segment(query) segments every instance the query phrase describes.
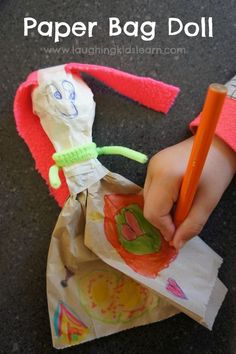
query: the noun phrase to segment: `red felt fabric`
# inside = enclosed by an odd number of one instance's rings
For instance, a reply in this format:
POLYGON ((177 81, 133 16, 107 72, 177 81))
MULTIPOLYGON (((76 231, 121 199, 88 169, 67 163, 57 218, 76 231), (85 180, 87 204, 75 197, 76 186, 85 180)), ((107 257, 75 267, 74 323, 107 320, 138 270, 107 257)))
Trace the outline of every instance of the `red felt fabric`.
POLYGON ((37 72, 34 72, 30 74, 25 82, 21 84, 17 91, 14 103, 14 113, 16 122, 16 126, 19 134, 24 140, 28 146, 31 153, 35 161, 35 167, 40 173, 48 185, 50 192, 55 198, 60 206, 63 206, 69 194, 69 192, 63 172, 61 175, 62 184, 59 190, 57 191, 51 188, 48 178, 49 167, 55 163, 52 159, 52 154, 56 151, 41 126, 40 121, 37 115, 33 114, 31 95, 33 89, 38 86, 37 76, 37 72))
MULTIPOLYGON (((54 164, 52 159, 52 155, 55 151, 53 146, 41 126, 39 118, 33 113, 31 95, 33 89, 38 85, 37 71, 30 74, 25 82, 21 84, 16 93, 14 104, 14 112, 17 129, 20 135, 25 141, 28 146, 36 164, 36 168, 45 180, 49 187, 50 192, 55 198, 59 205, 63 206, 69 195, 69 192, 63 172, 61 170, 61 179, 62 183, 60 188, 56 190, 51 188, 49 183, 48 174, 50 166, 54 164)), ((179 91, 179 88, 148 78, 135 76, 112 68, 94 65, 84 64, 73 63, 65 65, 65 70, 79 76, 81 72, 87 73, 109 86, 118 92, 148 107, 161 112, 167 113, 174 101, 179 91)))
POLYGON ((96 65, 75 63, 70 63, 65 66, 66 71, 78 74, 82 72, 87 73, 105 84, 121 94, 134 100, 151 109, 164 113, 168 112, 180 90, 180 89, 174 86, 166 84, 160 81, 155 80, 151 78, 138 76, 127 73, 113 68, 96 65))
MULTIPOLYGON (((219 119, 216 130, 216 135, 226 142, 225 143, 231 147, 235 152, 236 150, 236 100, 229 97, 225 98, 225 102, 219 119)), ((201 117, 200 113, 190 124, 190 128, 193 133, 195 133, 200 122, 201 117)))

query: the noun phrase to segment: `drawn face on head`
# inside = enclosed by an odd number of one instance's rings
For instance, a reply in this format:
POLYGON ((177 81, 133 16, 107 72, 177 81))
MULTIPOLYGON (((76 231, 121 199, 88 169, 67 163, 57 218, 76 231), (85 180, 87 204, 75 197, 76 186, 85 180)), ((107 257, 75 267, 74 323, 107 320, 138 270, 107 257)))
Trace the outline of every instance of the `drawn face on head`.
POLYGON ((53 83, 49 84, 46 88, 46 92, 47 96, 48 104, 54 108, 62 117, 72 119, 77 117, 78 115, 78 109, 75 101, 77 97, 77 94, 74 87, 73 83, 67 80, 64 80, 59 83, 53 83))
POLYGON ((92 127, 95 115, 95 108, 96 106, 91 89, 79 76, 74 76, 70 73, 65 72, 64 67, 55 67, 47 69, 43 69, 38 72, 38 81, 39 85, 33 90, 32 95, 33 110, 40 119, 41 125, 51 141, 58 150, 66 149, 76 145, 89 142, 92 138, 92 127))

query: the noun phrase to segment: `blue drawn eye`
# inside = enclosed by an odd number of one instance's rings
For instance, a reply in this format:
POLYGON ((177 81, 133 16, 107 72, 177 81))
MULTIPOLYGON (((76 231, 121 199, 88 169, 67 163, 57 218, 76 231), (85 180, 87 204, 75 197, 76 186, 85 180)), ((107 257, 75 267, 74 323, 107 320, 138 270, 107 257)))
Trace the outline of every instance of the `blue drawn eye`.
POLYGON ((54 92, 54 97, 59 100, 60 100, 62 99, 62 95, 61 94, 58 90, 54 92))
POLYGON ((75 92, 74 91, 70 93, 69 98, 69 99, 74 100, 75 98, 75 92))
POLYGON ((69 100, 74 101, 76 96, 75 89, 72 83, 67 80, 64 80, 62 83, 62 85, 69 100))

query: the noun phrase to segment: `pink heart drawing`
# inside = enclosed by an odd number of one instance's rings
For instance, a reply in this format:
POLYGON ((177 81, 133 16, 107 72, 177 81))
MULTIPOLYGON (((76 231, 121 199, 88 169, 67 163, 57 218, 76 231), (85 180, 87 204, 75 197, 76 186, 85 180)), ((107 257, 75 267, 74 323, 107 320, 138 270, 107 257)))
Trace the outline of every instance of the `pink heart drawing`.
POLYGON ((143 233, 137 221, 137 220, 133 214, 133 213, 128 210, 125 213, 126 224, 123 224, 122 227, 122 233, 126 240, 130 241, 134 240, 143 233))
POLYGON ((179 298, 187 300, 188 299, 183 291, 177 283, 173 278, 168 278, 167 281, 166 290, 174 295, 179 298))

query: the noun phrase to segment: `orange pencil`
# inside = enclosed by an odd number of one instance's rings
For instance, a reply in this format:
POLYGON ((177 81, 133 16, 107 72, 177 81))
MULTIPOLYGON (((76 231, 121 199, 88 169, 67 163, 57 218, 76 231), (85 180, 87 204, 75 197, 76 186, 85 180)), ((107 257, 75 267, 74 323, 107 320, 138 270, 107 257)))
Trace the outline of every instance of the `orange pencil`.
POLYGON ((190 210, 198 185, 199 180, 212 142, 216 127, 223 105, 227 92, 227 88, 223 85, 214 83, 209 86, 203 109, 201 115, 201 120, 196 134, 194 140, 193 145, 187 167, 182 183, 174 217, 174 222, 177 228, 185 219, 190 210))

